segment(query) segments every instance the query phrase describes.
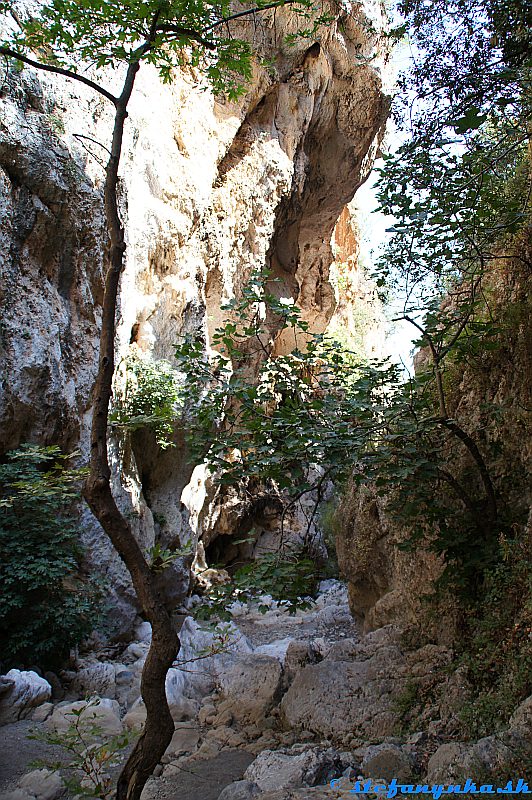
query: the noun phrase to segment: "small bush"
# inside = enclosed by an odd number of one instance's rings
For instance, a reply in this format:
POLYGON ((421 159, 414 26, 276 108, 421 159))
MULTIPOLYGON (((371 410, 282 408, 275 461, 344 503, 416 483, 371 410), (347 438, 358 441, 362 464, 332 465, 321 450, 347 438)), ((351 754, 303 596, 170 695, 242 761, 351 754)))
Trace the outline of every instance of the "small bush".
POLYGON ((482 600, 467 610, 464 634, 456 661, 467 667, 470 682, 474 689, 472 700, 461 712, 462 735, 478 738, 492 733, 494 728, 504 728, 514 710, 532 691, 532 552, 528 541, 518 538, 501 542, 501 562, 486 575, 482 600))
POLYGON ((125 386, 123 392, 115 397, 114 408, 109 417, 112 425, 132 431, 144 428, 152 428, 159 446, 163 449, 173 446, 172 438, 175 424, 180 416, 182 405, 180 388, 177 371, 165 360, 152 361, 148 358, 133 354, 122 363, 125 374, 125 386))
POLYGON ((269 610, 269 606, 260 604, 260 596, 269 595, 292 614, 299 609, 309 608, 311 604, 310 597, 315 594, 317 586, 317 571, 314 562, 301 554, 288 555, 279 553, 271 553, 247 564, 235 572, 231 583, 211 587, 205 603, 196 608, 195 615, 197 619, 209 619, 213 617, 221 619, 232 619, 228 609, 234 601, 250 602, 255 599, 259 600, 259 611, 264 613, 269 610))
POLYGON ((67 456, 62 455, 59 448, 24 445, 18 450, 8 453, 6 463, 0 465, 0 584, 2 588, 2 601, 0 605, 0 639, 3 643, 1 656, 4 667, 33 664, 52 666, 60 664, 69 651, 92 631, 98 618, 99 592, 96 585, 82 578, 79 571, 81 552, 70 506, 77 494, 75 487, 81 476, 80 470, 67 469, 67 456))

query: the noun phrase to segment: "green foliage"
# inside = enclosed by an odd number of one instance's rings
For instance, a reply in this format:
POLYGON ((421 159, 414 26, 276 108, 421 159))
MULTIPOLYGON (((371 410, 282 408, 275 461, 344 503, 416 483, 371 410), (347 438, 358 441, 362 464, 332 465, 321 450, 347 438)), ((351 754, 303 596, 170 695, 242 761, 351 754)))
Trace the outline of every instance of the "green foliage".
MULTIPOLYGON (((231 619, 229 608, 234 601, 251 602, 258 599, 263 595, 269 595, 291 613, 310 607, 312 595, 316 592, 316 566, 312 560, 299 554, 271 553, 247 564, 236 571, 231 583, 213 586, 209 592, 208 600, 196 608, 194 613, 197 619, 231 619)), ((258 609, 263 613, 269 610, 269 605, 259 604, 258 609)))
MULTIPOLYGON (((413 550, 422 545, 444 557, 445 567, 438 585, 452 588, 468 598, 482 591, 484 575, 500 558, 499 538, 516 520, 505 508, 491 509, 489 493, 492 489, 488 469, 477 442, 442 409, 432 370, 425 369, 405 380, 394 367, 381 363, 361 363, 356 355, 325 336, 310 333, 296 306, 279 302, 266 288, 266 279, 255 275, 239 300, 229 304, 230 319, 213 337, 220 351, 209 360, 202 356, 202 342, 186 339, 175 355, 186 378, 184 396, 190 448, 196 460, 206 461, 221 483, 253 488, 259 483, 267 486, 278 497, 285 496, 287 508, 307 493, 315 500, 314 519, 328 480, 340 484, 349 477, 357 485, 372 484, 376 492, 386 499, 388 510, 410 533, 402 548, 413 550), (289 356, 269 357, 264 317, 279 331, 290 329, 298 346, 289 356), (458 450, 465 466, 458 475, 453 465, 458 450)), ((462 338, 485 348, 493 333, 492 323, 472 314, 466 303, 468 317, 461 321, 456 307, 439 315, 429 312, 429 323, 441 326, 438 341, 431 338, 444 379, 444 357, 459 354, 462 338)))
MULTIPOLYGON (((21 29, 13 33, 7 44, 22 54, 37 51, 44 62, 76 70, 82 64, 93 64, 99 69, 142 61, 155 66, 164 82, 171 82, 173 69, 182 66, 199 67, 207 78, 215 93, 223 93, 233 100, 243 91, 245 82, 251 78, 253 50, 249 42, 233 36, 225 21, 235 13, 229 0, 214 3, 207 0, 190 4, 180 0, 145 0, 134 2, 99 0, 52 0, 33 11, 31 16, 20 21, 21 29)), ((296 7, 304 14, 308 14, 313 4, 308 0, 297 0, 296 7)), ((270 4, 262 0, 241 9, 260 10, 270 4)), ((11 2, 1 2, 0 13, 10 14, 11 2)), ((311 15, 313 23, 310 30, 323 22, 311 15)), ((284 6, 283 0, 276 5, 284 6)))
POLYGON ((181 548, 172 550, 165 548, 159 543, 155 543, 148 552, 148 562, 152 571, 157 572, 161 572, 173 563, 176 559, 193 555, 193 547, 191 541, 181 548))
POLYGON ((459 402, 458 391, 465 370, 485 371, 507 340, 506 329, 511 322, 487 300, 494 273, 513 260, 527 261, 519 249, 519 234, 530 216, 530 175, 527 147, 532 108, 530 100, 530 30, 524 5, 503 0, 439 0, 429 4, 416 0, 404 0, 399 6, 417 55, 400 79, 401 92, 395 102, 395 120, 404 133, 404 141, 395 153, 385 156, 379 182, 380 210, 394 217, 390 239, 377 266, 377 285, 400 296, 404 302, 403 317, 420 329, 419 346, 425 348, 429 364, 408 382, 401 409, 379 445, 379 456, 388 461, 375 484, 389 500, 389 509, 412 533, 405 547, 412 549, 425 542, 445 559, 442 583, 452 585, 470 598, 483 591, 483 581, 501 558, 500 541, 519 521, 519 512, 503 504, 501 479, 497 482, 486 429, 496 426, 501 407, 482 405, 482 429, 469 426, 466 440, 451 417, 459 402), (489 480, 496 484, 488 513, 489 480))
POLYGON ((280 489, 292 495, 318 490, 329 476, 339 479, 348 475, 384 407, 384 392, 397 370, 376 363, 363 370, 355 355, 323 335, 310 334, 296 306, 281 303, 265 289, 265 279, 255 276, 245 290, 241 301, 231 303, 227 308, 237 321, 229 321, 212 338, 221 351, 208 362, 202 355, 202 343, 188 338, 177 349, 176 358, 186 377, 183 397, 187 411, 189 445, 195 458, 207 461, 213 470, 219 470, 222 483, 235 484, 254 479, 273 482, 280 489), (278 319, 279 330, 291 329, 299 346, 290 355, 274 358, 267 355, 261 360, 257 380, 250 381, 250 368, 268 335, 258 312, 263 304, 278 319), (318 468, 318 478, 309 480, 308 465, 318 468))
POLYGON ((82 705, 79 709, 70 711, 67 715, 73 720, 65 731, 45 730, 31 733, 29 737, 61 748, 70 755, 67 763, 59 762, 55 763, 41 762, 35 763, 36 767, 45 767, 53 771, 66 773, 63 779, 67 788, 73 796, 95 798, 102 800, 109 800, 115 796, 116 788, 108 770, 119 765, 123 759, 124 751, 136 736, 138 732, 126 731, 114 736, 105 736, 98 722, 97 708, 99 700, 94 698, 82 705))
POLYGON ((77 485, 83 472, 69 468, 69 456, 62 455, 59 448, 24 445, 18 450, 7 454, 5 463, 0 466, 0 582, 2 586, 2 603, 0 607, 0 634, 3 643, 2 658, 4 665, 39 663, 46 665, 59 665, 71 647, 77 644, 93 630, 98 620, 99 591, 97 586, 82 577, 79 571, 79 562, 82 554, 70 505, 78 496, 77 485))
POLYGON ((461 715, 463 734, 474 739, 493 733, 494 727, 504 727, 517 705, 532 693, 532 551, 530 543, 515 537, 500 541, 500 562, 486 573, 483 596, 467 609, 464 634, 459 649, 457 664, 466 666, 473 691, 472 699, 464 708, 461 715))
POLYGON ((182 402, 179 376, 166 360, 152 361, 150 358, 134 354, 123 361, 123 370, 125 378, 123 391, 116 396, 113 409, 109 416, 110 423, 114 426, 131 431, 146 428, 152 429, 159 445, 163 450, 174 445, 173 439, 175 423, 179 419, 182 402))
POLYGON ((327 561, 323 569, 323 578, 338 578, 339 572, 339 567, 336 552, 336 537, 339 526, 338 523, 338 496, 334 497, 323 503, 319 513, 318 526, 321 531, 327 552, 327 561))
POLYGON ((407 303, 417 310, 435 295, 440 299, 452 287, 483 274, 493 257, 495 248, 500 252, 505 235, 515 233, 526 221, 530 190, 530 176, 507 191, 526 156, 529 123, 532 116, 529 87, 531 75, 530 32, 524 5, 503 0, 467 0, 459 3, 443 0, 428 5, 416 0, 404 0, 400 7, 405 16, 405 24, 420 54, 400 79, 401 92, 396 101, 396 119, 407 138, 394 154, 386 156, 381 172, 379 197, 381 210, 395 217, 391 240, 378 265, 379 285, 390 284, 408 293, 407 303))

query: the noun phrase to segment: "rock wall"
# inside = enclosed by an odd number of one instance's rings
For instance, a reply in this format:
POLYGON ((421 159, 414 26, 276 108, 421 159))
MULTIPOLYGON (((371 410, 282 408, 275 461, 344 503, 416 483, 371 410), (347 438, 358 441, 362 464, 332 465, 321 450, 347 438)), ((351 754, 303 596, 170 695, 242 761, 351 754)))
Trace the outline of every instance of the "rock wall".
MULTIPOLYGON (((130 108, 121 173, 120 202, 127 235, 126 264, 121 283, 117 341, 117 364, 133 349, 157 359, 172 357, 173 345, 184 332, 195 332, 206 343, 221 318, 220 304, 238 293, 253 268, 270 267, 284 296, 296 298, 305 316, 318 331, 325 327, 336 306, 329 271, 334 258, 331 240, 338 216, 368 174, 382 135, 389 105, 384 11, 379 1, 335 7, 334 20, 311 41, 303 39, 288 47, 284 37, 297 29, 298 19, 290 10, 263 13, 260 26, 249 22, 234 33, 251 38, 267 66, 257 66, 245 96, 235 105, 213 97, 194 69, 182 69, 171 86, 163 86, 151 67, 142 67, 130 108)), ((86 451, 101 308, 103 258, 106 244, 102 212, 103 165, 112 122, 107 101, 74 83, 26 69, 19 73, 6 70, 1 89, 0 143, 1 333, 0 453, 29 440, 86 451)), ((148 437, 112 442, 116 493, 144 545, 189 537, 189 512, 180 499, 193 471, 178 433, 175 447, 162 454, 148 437)), ((125 630, 136 615, 127 576, 94 520, 83 511, 83 536, 93 558, 108 575, 114 588, 115 624, 125 630)), ((187 572, 176 568, 174 589, 178 594, 186 583, 187 572)), ((104 80, 113 87, 121 76, 107 73, 104 80)), ((289 350, 290 341, 279 341, 278 351, 289 350)))
MULTIPOLYGON (((532 240, 529 227, 516 237, 514 244, 516 258, 493 261, 483 283, 487 306, 478 312, 493 320, 495 333, 488 341, 486 348, 464 360, 449 358, 446 364, 445 383, 448 412, 477 442, 494 482, 502 528, 511 521, 511 533, 502 533, 522 549, 522 558, 530 560, 531 545, 530 438, 527 434, 531 406, 530 381, 532 362, 530 261, 532 249, 532 240)), ((370 487, 359 489, 352 485, 347 490, 340 505, 338 547, 340 570, 348 582, 351 610, 368 632, 388 623, 407 624, 444 644, 452 644, 456 634, 461 601, 452 597, 440 602, 437 614, 428 614, 435 606, 423 602, 423 598, 433 594, 435 580, 442 574, 442 560, 420 544, 413 553, 401 551, 396 546, 408 538, 409 533, 387 509, 385 499, 375 496, 370 487)), ((452 473, 467 486, 471 471, 471 460, 466 449, 451 439, 445 457, 452 473)), ((430 353, 422 349, 416 354, 415 365, 418 371, 432 368, 430 353)), ((527 613, 527 596, 522 596, 516 604, 516 621, 527 613)), ((445 302, 452 303, 452 296, 445 302)))

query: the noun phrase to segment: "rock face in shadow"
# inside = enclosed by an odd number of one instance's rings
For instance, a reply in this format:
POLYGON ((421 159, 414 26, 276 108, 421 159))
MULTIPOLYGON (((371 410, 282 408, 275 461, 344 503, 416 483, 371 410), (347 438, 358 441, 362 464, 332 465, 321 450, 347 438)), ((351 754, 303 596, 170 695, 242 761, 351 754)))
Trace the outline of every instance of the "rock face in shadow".
POLYGON ((345 640, 333 646, 324 660, 320 663, 306 666, 297 674, 281 703, 282 714, 287 724, 292 727, 297 726, 344 744, 357 742, 378 740, 392 735, 397 723, 394 701, 402 687, 401 669, 404 664, 404 657, 396 642, 393 630, 381 629, 361 643, 345 640))
MULTIPOLYGON (((381 7, 368 1, 349 11, 341 6, 313 42, 303 39, 288 47, 284 40, 300 23, 289 9, 263 13, 261 25, 243 24, 234 34, 251 38, 270 67, 256 66, 248 91, 236 105, 213 97, 192 69, 177 75, 173 86, 162 86, 153 68, 143 65, 131 104, 121 170, 120 203, 127 239, 126 265, 121 282, 116 350, 118 367, 131 351, 158 359, 172 357, 174 345, 184 333, 193 332, 206 343, 222 318, 221 305, 241 289, 253 269, 268 267, 279 281, 276 291, 296 300, 314 329, 323 330, 336 306, 329 273, 333 259, 331 239, 337 219, 369 172, 382 136, 389 106, 386 82, 387 44, 381 7)), ((9 73, 2 88, 0 135, 1 347, 0 450, 4 452, 28 440, 87 451, 92 386, 96 367, 106 239, 102 211, 103 162, 111 128, 111 109, 104 99, 69 81, 24 69, 21 74, 9 73)), ((176 448, 161 454, 150 437, 112 442, 115 495, 145 547, 189 538, 188 512, 179 499, 195 465, 188 463, 181 433, 176 432, 176 448)), ((113 586, 116 631, 132 625, 135 612, 129 580, 96 523, 84 512, 83 528, 86 544, 113 586)), ((187 581, 186 569, 174 577, 177 595, 187 581)), ((288 336, 277 342, 277 352, 287 352, 293 344, 288 336)), ((103 78, 115 83, 119 76, 110 74, 103 78)))

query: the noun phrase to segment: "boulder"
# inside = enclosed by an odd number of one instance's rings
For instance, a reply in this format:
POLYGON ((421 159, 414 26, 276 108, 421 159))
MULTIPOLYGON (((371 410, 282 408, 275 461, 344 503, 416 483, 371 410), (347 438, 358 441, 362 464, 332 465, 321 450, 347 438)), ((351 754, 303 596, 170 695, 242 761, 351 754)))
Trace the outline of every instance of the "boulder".
POLYGON ((428 762, 427 771, 427 781, 431 781, 434 783, 446 783, 459 782, 475 776, 468 773, 470 758, 473 749, 472 745, 468 745, 460 742, 452 742, 441 745, 431 757, 428 762))
POLYGON ((521 737, 530 745, 532 745, 532 694, 522 702, 511 716, 509 726, 511 732, 521 737))
POLYGON ((412 779, 413 765, 407 754, 399 747, 393 744, 384 743, 379 745, 369 746, 366 750, 361 765, 361 771, 365 778, 381 779, 388 782, 395 778, 400 782, 407 782, 412 779))
POLYGON ((183 724, 178 724, 174 733, 171 741, 166 751, 165 756, 174 758, 184 754, 193 752, 197 747, 199 740, 199 730, 194 726, 183 724))
POLYGON ((32 721, 37 722, 43 722, 53 713, 54 705, 50 702, 46 702, 36 708, 31 715, 32 721))
POLYGON ((126 715, 123 718, 122 722, 125 727, 130 730, 139 730, 144 726, 146 719, 146 708, 141 698, 138 698, 126 715))
POLYGON ((38 769, 27 774, 21 778, 18 784, 19 788, 36 798, 36 800, 56 800, 63 792, 65 787, 63 781, 57 772, 53 772, 46 769, 38 769))
POLYGON ((285 685, 289 685, 295 676, 302 668, 308 664, 319 662, 322 657, 318 647, 311 642, 296 640, 292 640, 287 648, 284 663, 284 677, 285 685))
POLYGON ((112 663, 99 662, 83 668, 77 672, 70 686, 70 692, 77 697, 89 697, 96 696, 104 698, 115 699, 116 695, 115 667, 112 663))
POLYGON ((219 678, 219 685, 222 697, 225 699, 224 708, 230 710, 236 721, 252 723, 266 716, 278 701, 281 689, 282 668, 277 658, 265 655, 237 655, 232 664, 219 678))
POLYGON ((262 791, 285 790, 326 783, 341 773, 350 765, 348 760, 332 748, 323 749, 319 748, 305 749, 297 745, 292 749, 263 750, 245 771, 244 778, 257 784, 262 791))
POLYGON ((0 800, 35 800, 35 797, 24 790, 20 788, 18 788, 8 792, 0 792, 0 800))
POLYGON ((79 720, 80 728, 84 730, 87 735, 115 735, 121 733, 123 729, 119 714, 120 710, 117 702, 107 698, 96 698, 90 701, 80 701, 59 704, 54 709, 53 713, 44 724, 48 729, 52 729, 58 732, 66 732, 73 723, 79 720), (82 712, 79 716, 77 712, 82 712))
POLYGON ((37 707, 51 699, 52 688, 48 682, 34 671, 20 671, 12 668, 5 676, 0 676, 0 725, 4 725, 27 717, 37 707))
MULTIPOLYGON (((168 698, 170 710, 174 722, 196 719, 199 709, 199 703, 186 697, 177 697, 172 700, 168 698)), ((123 719, 123 724, 129 729, 140 729, 144 726, 146 719, 146 709, 142 698, 138 698, 123 719)))
POLYGON ((247 780, 241 780, 230 784, 224 788, 218 797, 218 800, 251 800, 259 794, 261 793, 259 787, 251 781, 247 780))
POLYGON ((293 727, 301 727, 337 741, 363 740, 381 738, 392 735, 397 720, 394 705, 396 693, 400 691, 401 683, 397 680, 399 668, 403 661, 401 651, 395 645, 380 646, 372 653, 359 653, 360 657, 367 656, 364 660, 350 661, 332 661, 329 656, 322 662, 304 667, 296 676, 281 703, 282 714, 286 722, 293 727))

